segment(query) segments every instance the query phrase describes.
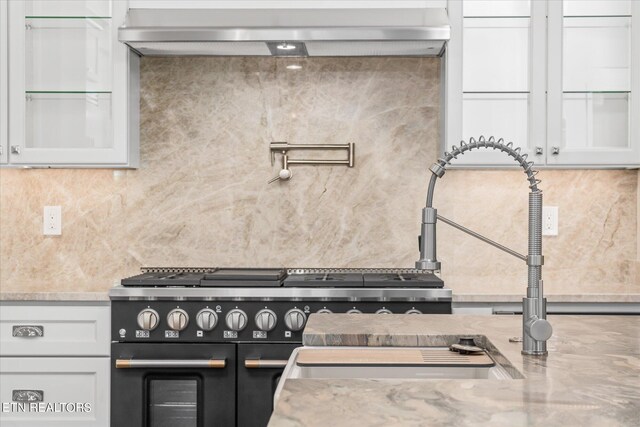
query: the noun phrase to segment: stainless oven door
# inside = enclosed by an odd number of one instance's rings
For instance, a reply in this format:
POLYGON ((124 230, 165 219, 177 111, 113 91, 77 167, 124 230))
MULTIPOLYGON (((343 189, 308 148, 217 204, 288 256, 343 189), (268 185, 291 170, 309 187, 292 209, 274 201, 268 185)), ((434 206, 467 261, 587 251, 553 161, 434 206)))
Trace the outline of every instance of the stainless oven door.
POLYGON ((293 350, 302 344, 276 343, 263 344, 247 343, 240 343, 238 347, 238 382, 241 386, 238 391, 238 427, 263 427, 267 425, 273 409, 273 397, 287 361, 293 350))
POLYGON ((232 344, 144 344, 112 343, 111 392, 111 427, 186 427, 235 426, 236 364, 236 346, 232 344))

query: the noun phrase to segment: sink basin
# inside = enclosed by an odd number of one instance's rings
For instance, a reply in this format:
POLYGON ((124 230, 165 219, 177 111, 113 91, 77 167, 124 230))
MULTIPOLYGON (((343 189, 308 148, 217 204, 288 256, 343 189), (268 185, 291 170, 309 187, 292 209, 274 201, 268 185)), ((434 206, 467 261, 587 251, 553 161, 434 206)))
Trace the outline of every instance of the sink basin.
POLYGON ((451 351, 446 347, 403 348, 399 347, 342 347, 338 349, 331 347, 302 347, 295 350, 282 377, 289 378, 330 379, 362 378, 381 379, 513 379, 506 370, 485 353, 478 355, 462 355, 451 351))
POLYGON ((475 379, 502 380, 514 379, 514 377, 489 354, 484 352, 479 355, 463 355, 449 351, 448 347, 310 347, 297 347, 290 357, 274 395, 274 405, 278 399, 286 381, 290 379, 394 379, 398 380, 475 379))

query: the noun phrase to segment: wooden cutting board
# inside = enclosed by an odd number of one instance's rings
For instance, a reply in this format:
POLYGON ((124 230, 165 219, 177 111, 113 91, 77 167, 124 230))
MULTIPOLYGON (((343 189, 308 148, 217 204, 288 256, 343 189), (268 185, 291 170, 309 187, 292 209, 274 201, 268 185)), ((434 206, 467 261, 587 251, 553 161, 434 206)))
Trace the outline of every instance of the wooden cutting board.
POLYGON ((491 367, 496 363, 484 352, 470 355, 462 354, 445 349, 388 348, 382 349, 362 348, 364 349, 300 349, 296 361, 298 366, 386 366, 390 365, 411 366, 442 366, 491 367))

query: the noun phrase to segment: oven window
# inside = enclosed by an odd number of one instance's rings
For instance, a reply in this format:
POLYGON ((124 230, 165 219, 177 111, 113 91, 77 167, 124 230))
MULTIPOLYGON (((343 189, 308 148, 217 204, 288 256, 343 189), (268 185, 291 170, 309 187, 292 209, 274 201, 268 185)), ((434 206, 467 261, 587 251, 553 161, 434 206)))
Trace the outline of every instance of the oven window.
POLYGON ((198 427, 198 406, 197 408, 199 382, 199 378, 184 378, 168 379, 166 377, 159 379, 149 379, 148 382, 148 427, 198 427))

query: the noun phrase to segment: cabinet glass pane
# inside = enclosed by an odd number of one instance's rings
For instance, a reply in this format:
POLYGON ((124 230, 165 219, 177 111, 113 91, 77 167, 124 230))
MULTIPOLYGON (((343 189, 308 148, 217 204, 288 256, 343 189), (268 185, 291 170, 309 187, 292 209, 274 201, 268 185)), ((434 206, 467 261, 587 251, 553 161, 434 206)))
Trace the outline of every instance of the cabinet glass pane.
POLYGON ((66 93, 35 93, 27 95, 26 106, 26 135, 25 148, 113 148, 112 125, 112 109, 111 94, 81 93, 74 94, 66 93))
POLYGON ((111 19, 26 19, 27 27, 25 41, 26 90, 31 91, 111 91, 111 19))
POLYGON ((111 17, 111 1, 107 0, 31 0, 26 2, 25 7, 25 16, 74 16, 111 17))
POLYGON ((528 94, 463 94, 463 139, 468 141, 470 137, 478 138, 481 134, 486 137, 493 136, 497 139, 502 138, 507 142, 513 142, 515 146, 526 147, 528 143, 528 94))
POLYGON ((463 34, 463 92, 528 92, 529 52, 529 18, 465 18, 463 34))
POLYGON ((563 36, 564 40, 563 51, 563 91, 630 91, 630 18, 622 17, 616 18, 565 18, 563 36))
POLYGON ((563 97, 563 138, 565 147, 578 149, 593 148, 625 148, 629 146, 629 93, 565 93, 563 97))
POLYGON ((513 17, 520 16, 530 16, 530 0, 464 0, 463 5, 463 15, 466 17, 486 17, 509 16, 513 17))
POLYGON ((563 6, 564 16, 606 16, 631 15, 631 0, 564 0, 563 6))
POLYGON ((198 422, 197 398, 198 396, 198 381, 194 379, 158 379, 149 381, 148 412, 149 427, 198 427, 198 422))

